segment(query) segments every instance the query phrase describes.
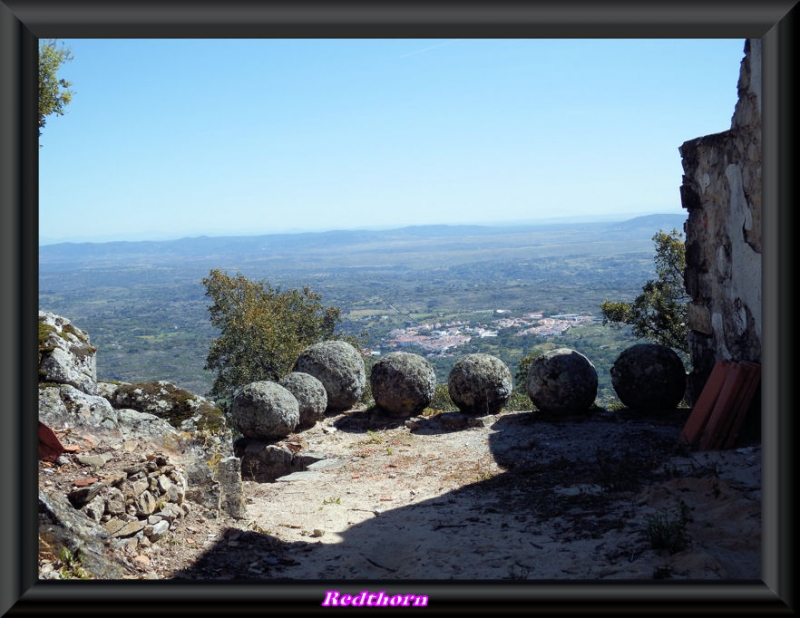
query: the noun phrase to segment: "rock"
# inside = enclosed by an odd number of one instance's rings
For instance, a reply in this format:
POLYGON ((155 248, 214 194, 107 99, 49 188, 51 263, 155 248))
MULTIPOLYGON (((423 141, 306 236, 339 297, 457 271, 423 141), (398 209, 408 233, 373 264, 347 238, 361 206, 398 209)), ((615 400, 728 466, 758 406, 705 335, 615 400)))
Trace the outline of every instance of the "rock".
MULTIPOLYGON (((185 478, 179 468, 164 455, 159 453, 146 454, 137 464, 125 465, 116 460, 116 468, 123 471, 108 474, 104 480, 71 491, 65 498, 61 492, 54 489, 40 491, 40 507, 57 511, 57 516, 51 516, 47 529, 51 538, 72 551, 71 546, 64 545, 65 540, 91 533, 99 544, 108 544, 109 539, 129 539, 131 549, 148 547, 162 538, 169 529, 170 523, 183 514, 180 505, 186 485, 185 478), (67 511, 62 507, 66 499, 74 512, 67 511), (103 530, 90 527, 92 522, 100 524, 103 530)), ((226 513, 234 514, 233 507, 223 503, 226 513)), ((40 521, 40 535, 43 529, 40 521)))
POLYGON ((140 494, 135 503, 137 509, 136 513, 137 517, 147 519, 147 517, 155 512, 157 508, 157 502, 155 496, 147 490, 145 490, 140 494))
POLYGON ((66 549, 74 556, 80 555, 80 566, 97 579, 122 579, 135 573, 130 567, 107 558, 107 545, 110 535, 103 527, 72 506, 64 495, 59 493, 46 494, 40 490, 38 499, 39 524, 38 529, 39 543, 51 548, 57 556, 62 549, 66 549))
POLYGON ((242 477, 246 480, 252 480, 258 482, 273 482, 296 473, 339 465, 339 460, 329 460, 327 455, 321 452, 303 451, 294 452, 284 441, 273 445, 264 441, 247 438, 239 438, 234 444, 234 451, 241 460, 242 477))
POLYGON ((247 517, 247 513, 242 483, 241 466, 241 460, 232 455, 217 462, 215 477, 220 484, 220 496, 218 500, 218 504, 221 511, 237 519, 243 519, 247 517))
POLYGON ((494 415, 482 416, 477 416, 465 414, 458 412, 443 412, 429 419, 425 419, 420 425, 434 427, 438 425, 443 428, 449 430, 462 430, 473 427, 484 427, 489 425, 497 419, 494 415))
POLYGON ((448 377, 448 391, 451 399, 461 412, 481 416, 498 413, 508 401, 512 392, 513 382, 510 370, 499 358, 486 354, 478 353, 464 356, 455 363, 448 377))
POLYGON ((376 405, 390 413, 399 416, 410 416, 420 412, 429 405, 434 395, 436 383, 435 372, 430 363, 423 357, 416 354, 401 352, 394 352, 381 357, 372 367, 370 377, 370 385, 376 405))
POLYGON ((105 482, 98 482, 86 487, 84 487, 71 491, 68 496, 69 500, 75 508, 80 508, 95 498, 105 486, 105 482))
POLYGON ((183 465, 187 474, 183 487, 170 489, 171 495, 178 493, 182 502, 185 492, 192 499, 210 510, 220 509, 235 518, 245 518, 245 504, 238 462, 233 456, 231 434, 222 411, 209 400, 165 381, 116 385, 115 389, 103 388, 115 405, 133 407, 118 410, 117 414, 122 427, 131 427, 136 435, 150 436, 153 443, 160 441, 173 450, 177 461, 183 465))
POLYGON ((102 397, 91 395, 71 385, 64 385, 56 386, 39 386, 39 420, 53 428, 85 426, 100 427, 107 429, 118 429, 118 415, 109 402, 102 397))
POLYGON ((234 427, 240 431, 243 436, 260 440, 269 441, 277 440, 287 436, 295 429, 299 422, 299 403, 291 392, 276 382, 268 381, 257 381, 237 389, 232 403, 230 415, 234 427))
POLYGON ((362 356, 356 348, 345 341, 336 340, 313 344, 302 351, 294 365, 293 371, 307 373, 318 379, 323 385, 327 394, 328 403, 326 413, 342 412, 351 408, 359 401, 366 385, 365 365, 362 356))
POLYGON ((267 444, 263 441, 245 438, 241 438, 234 443, 234 451, 241 460, 242 464, 242 475, 244 479, 260 482, 271 482, 281 476, 288 474, 293 471, 292 463, 294 455, 288 448, 282 445, 267 444))
POLYGON ((292 468, 301 471, 309 469, 313 467, 324 467, 328 463, 328 458, 325 453, 317 452, 299 452, 294 454, 292 461, 292 468), (324 464, 320 465, 322 461, 324 464))
POLYGON ((294 395, 298 402, 300 419, 297 427, 305 429, 315 426, 316 422, 324 418, 326 408, 328 404, 327 393, 323 384, 316 378, 309 374, 301 372, 290 372, 280 379, 278 383, 294 395))
POLYGON ((93 578, 118 579, 129 574, 128 565, 102 559, 112 540, 123 540, 126 551, 149 547, 168 531, 164 528, 196 507, 185 502, 186 497, 209 509, 213 517, 220 511, 239 520, 247 517, 239 459, 233 455, 232 437, 221 411, 209 401, 166 382, 97 385, 92 367, 86 359, 95 352, 88 347, 88 337, 62 317, 40 313, 40 353, 39 422, 57 429, 60 435, 79 440, 80 445, 63 443, 64 453, 55 461, 60 465, 75 463, 100 472, 101 483, 85 475, 73 480, 74 486, 66 495, 53 486, 41 490, 39 538, 57 555, 62 548, 81 555, 81 565, 93 578), (143 450, 152 452, 137 463, 120 464, 119 459, 143 450), (74 357, 71 363, 58 363, 66 350, 74 357), (71 460, 65 453, 78 452, 71 460), (77 367, 78 377, 68 373, 77 367))
POLYGON ((107 490, 105 501, 106 506, 105 508, 108 513, 113 516, 120 515, 125 512, 125 498, 123 492, 115 487, 112 487, 107 490))
POLYGON ((686 373, 683 363, 677 353, 667 346, 656 344, 638 344, 624 350, 618 357, 610 370, 612 385, 621 402, 629 408, 638 409, 663 409, 674 408, 683 400, 686 389, 686 373))
POLYGON ((549 352, 533 360, 530 366, 527 381, 527 393, 534 405, 543 412, 563 413, 584 411, 591 407, 597 395, 598 379, 595 367, 584 355, 567 348, 560 348, 549 352))
POLYGON ((121 529, 126 525, 127 521, 121 518, 112 518, 102 526, 109 534, 113 535, 121 529))
MULTIPOLYGON (((235 469, 239 462, 233 455, 231 433, 220 410, 209 401, 166 382, 127 384, 103 383, 102 387, 87 389, 104 395, 92 395, 71 384, 39 383, 39 419, 50 427, 92 436, 97 448, 107 452, 119 449, 139 449, 143 444, 149 449, 168 452, 187 473, 182 485, 170 489, 170 495, 182 501, 187 491, 197 497, 206 508, 223 511, 236 518, 244 517, 245 504, 240 473, 235 469), (137 406, 141 411, 128 407, 114 408, 112 401, 121 406, 137 406), (163 414, 164 418, 145 410, 163 414)), ((52 322, 69 322, 55 315, 52 322)), ((100 464, 99 460, 91 458, 93 464, 100 464)))
POLYGON ((222 411, 211 401, 166 381, 129 383, 102 387, 103 392, 114 408, 125 408, 155 415, 166 420, 174 427, 186 431, 201 431, 215 433, 225 432, 226 420, 222 411))
POLYGON ((38 351, 39 355, 39 377, 40 381, 71 385, 90 395, 97 395, 96 372, 96 348, 90 344, 89 336, 86 332, 76 327, 67 319, 48 312, 39 311, 38 351))
POLYGON ((76 461, 81 464, 89 467, 95 470, 101 468, 110 458, 109 454, 98 455, 92 454, 77 454, 75 457, 76 461))
POLYGON ((114 538, 126 538, 135 535, 146 527, 146 520, 136 519, 126 523, 120 528, 110 535, 114 538))
POLYGON ((106 502, 103 497, 98 495, 81 509, 86 515, 94 521, 99 523, 105 512, 106 502))
POLYGON ((163 538, 165 534, 169 531, 170 525, 168 521, 163 520, 154 524, 150 530, 146 530, 146 533, 150 541, 150 542, 154 543, 163 538))

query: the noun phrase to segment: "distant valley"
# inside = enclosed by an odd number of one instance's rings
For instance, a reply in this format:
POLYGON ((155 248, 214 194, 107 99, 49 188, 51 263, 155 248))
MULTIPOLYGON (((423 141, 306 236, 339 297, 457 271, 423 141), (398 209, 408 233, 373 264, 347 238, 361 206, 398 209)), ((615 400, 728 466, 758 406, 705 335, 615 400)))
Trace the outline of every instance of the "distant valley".
POLYGON ((98 378, 125 381, 168 380, 203 395, 210 387, 213 376, 203 369, 209 343, 216 334, 211 328, 201 279, 215 268, 286 289, 310 286, 328 304, 340 307, 345 320, 341 328, 351 334, 364 333, 366 347, 379 351, 392 349, 390 331, 428 325, 462 322, 465 328, 498 331, 494 336, 471 336, 468 341, 443 352, 410 346, 406 349, 430 355, 440 382, 445 382, 451 365, 462 354, 479 350, 497 354, 514 370, 519 358, 536 349, 563 345, 580 350, 597 365, 603 388, 609 394, 607 368, 623 347, 633 343, 629 333, 587 321, 554 335, 538 334, 534 322, 523 336, 510 327, 496 328, 496 320, 519 318, 534 312, 600 317, 599 304, 606 300, 631 300, 653 274, 653 235, 660 230, 682 230, 685 215, 652 215, 619 222, 537 225, 510 227, 472 226, 421 226, 379 231, 347 231, 238 237, 202 237, 168 241, 53 244, 39 247, 39 308, 62 314, 87 331, 98 350, 98 378))

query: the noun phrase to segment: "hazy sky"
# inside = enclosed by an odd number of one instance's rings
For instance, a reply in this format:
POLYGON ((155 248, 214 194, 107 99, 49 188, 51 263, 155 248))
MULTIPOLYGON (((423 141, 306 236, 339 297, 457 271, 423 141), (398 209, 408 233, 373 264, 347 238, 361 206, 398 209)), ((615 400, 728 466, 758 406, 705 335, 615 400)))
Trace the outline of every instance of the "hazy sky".
POLYGON ((72 82, 75 95, 64 116, 49 118, 40 139, 40 242, 129 240, 453 223, 499 223, 568 217, 633 216, 650 213, 684 213, 679 198, 682 170, 678 148, 685 140, 730 129, 744 40, 412 39, 65 40, 75 58, 59 74, 72 82))

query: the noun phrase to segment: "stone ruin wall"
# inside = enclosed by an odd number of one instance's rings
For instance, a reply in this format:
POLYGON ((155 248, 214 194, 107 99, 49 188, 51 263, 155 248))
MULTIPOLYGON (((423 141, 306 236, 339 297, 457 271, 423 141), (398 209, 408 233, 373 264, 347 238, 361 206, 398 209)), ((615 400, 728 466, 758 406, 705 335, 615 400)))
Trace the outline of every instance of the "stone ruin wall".
POLYGON ((689 342, 693 368, 686 395, 691 404, 695 401, 717 359, 744 360, 761 362, 761 120, 761 39, 747 39, 738 82, 738 99, 733 116, 730 130, 687 141, 680 148, 684 173, 681 194, 682 205, 689 213, 684 227, 686 252, 685 286, 691 299, 688 308, 689 342))

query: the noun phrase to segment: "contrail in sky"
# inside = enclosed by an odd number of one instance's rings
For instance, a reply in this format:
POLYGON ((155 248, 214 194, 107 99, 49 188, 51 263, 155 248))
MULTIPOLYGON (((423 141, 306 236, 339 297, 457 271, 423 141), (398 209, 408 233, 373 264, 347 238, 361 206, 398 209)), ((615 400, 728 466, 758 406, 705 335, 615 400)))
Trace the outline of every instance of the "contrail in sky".
POLYGON ((400 58, 403 58, 419 54, 438 48, 448 45, 454 42, 454 40, 449 40, 449 41, 419 50, 400 56, 400 58))

